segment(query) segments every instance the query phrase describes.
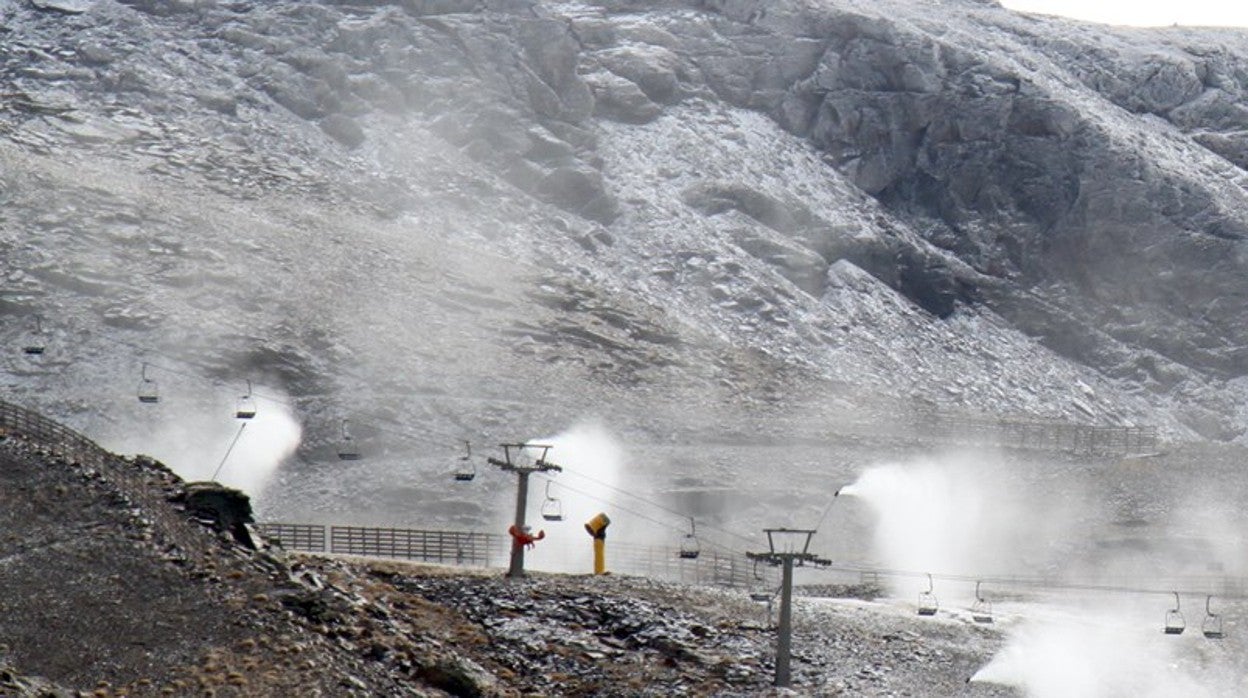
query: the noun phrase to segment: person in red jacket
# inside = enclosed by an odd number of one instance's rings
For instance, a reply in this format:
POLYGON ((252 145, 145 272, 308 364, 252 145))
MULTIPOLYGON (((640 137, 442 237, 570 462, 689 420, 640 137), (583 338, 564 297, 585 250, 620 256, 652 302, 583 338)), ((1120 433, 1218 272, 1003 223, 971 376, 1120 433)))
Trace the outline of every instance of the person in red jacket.
POLYGON ((513 539, 513 547, 526 546, 530 549, 534 548, 536 541, 544 539, 545 535, 544 530, 539 531, 535 536, 531 532, 531 527, 526 525, 521 528, 513 524, 508 530, 513 539))

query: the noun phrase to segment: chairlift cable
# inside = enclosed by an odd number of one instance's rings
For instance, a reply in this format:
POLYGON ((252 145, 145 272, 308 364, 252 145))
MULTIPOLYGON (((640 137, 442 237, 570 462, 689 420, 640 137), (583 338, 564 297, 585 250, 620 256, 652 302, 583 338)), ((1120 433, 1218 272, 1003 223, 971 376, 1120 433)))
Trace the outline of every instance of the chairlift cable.
MULTIPOLYGON (((1111 593, 1172 596, 1175 592, 1175 588, 1137 587, 1122 585, 1057 581, 1041 577, 1015 576, 1001 577, 947 573, 931 573, 931 577, 937 580, 972 583, 977 582, 1004 587, 1016 587, 1021 586, 1058 591, 1086 591, 1111 593)), ((863 573, 892 577, 927 578, 930 573, 913 571, 871 567, 863 565, 834 564, 819 568, 825 571, 863 573)), ((1248 600, 1248 594, 1214 594, 1221 598, 1237 600, 1248 600)), ((1196 593, 1194 590, 1180 593, 1196 593)))
POLYGON ((683 512, 672 509, 654 501, 612 485, 572 469, 565 467, 564 472, 581 478, 603 487, 610 489, 624 495, 645 503, 656 508, 679 517, 687 519, 688 515, 683 512))
MULTIPOLYGON (((577 493, 613 507, 621 511, 628 513, 656 524, 667 528, 671 527, 669 523, 623 506, 609 499, 563 483, 560 483, 563 488, 569 491, 577 493)), ((539 473, 534 473, 535 476, 545 479, 549 482, 553 482, 552 477, 539 473)))
MULTIPOLYGON (((684 519, 690 518, 689 514, 666 506, 655 501, 618 487, 604 482, 597 478, 592 477, 569 468, 564 468, 564 472, 584 479, 624 495, 626 497, 630 497, 662 511, 684 519)), ((758 542, 753 538, 729 531, 723 528, 716 527, 704 522, 702 528, 708 528, 731 538, 737 538, 752 546, 758 542)))
POLYGON ((213 474, 211 480, 215 482, 218 475, 227 461, 234 448, 240 439, 247 424, 248 423, 242 423, 240 427, 219 465, 213 474))
MULTIPOLYGON (((105 341, 127 347, 139 353, 157 355, 176 363, 201 369, 206 372, 216 372, 218 368, 160 350, 142 346, 134 343, 97 333, 96 337, 105 341)), ((497 403, 502 402, 522 404, 531 404, 532 400, 517 400, 501 397, 441 394, 443 395, 430 395, 426 397, 458 401, 468 401, 486 403, 497 403)), ((228 386, 228 381, 210 378, 201 375, 189 374, 164 366, 153 364, 153 368, 158 368, 172 374, 200 380, 221 386, 228 386)), ((275 396, 256 392, 254 395, 273 402, 294 406, 291 402, 275 396)))
MULTIPOLYGON (((380 426, 377 421, 385 421, 366 413, 353 412, 358 418, 352 420, 357 424, 410 441, 432 445, 444 445, 449 440, 457 441, 462 440, 448 435, 433 438, 380 426), (376 421, 365 421, 370 418, 376 421)), ((175 363, 200 369, 205 372, 217 372, 219 368, 169 353, 103 334, 95 334, 99 339, 129 348, 141 354, 151 354, 163 357, 175 363)), ((221 388, 230 389, 234 382, 179 370, 167 365, 146 361, 150 368, 212 385, 221 388)), ((686 514, 604 483, 584 474, 572 473, 603 486, 608 487, 679 517, 687 518, 686 514)), ((255 398, 292 408, 298 407, 295 401, 272 394, 253 390, 250 394, 255 398)), ((437 398, 491 402, 508 401, 504 398, 441 395, 437 398)), ((709 527, 719 532, 753 544, 753 539, 732 532, 709 527)))
MULTIPOLYGON (((564 473, 572 474, 651 506, 655 508, 686 520, 693 518, 688 514, 668 507, 645 497, 601 481, 595 478, 565 467, 564 473)), ((752 545, 756 544, 757 540, 708 524, 704 522, 703 527, 732 538, 736 538, 752 545)))
MULTIPOLYGON (((1000 586, 1028 586, 1048 589, 1160 595, 1174 594, 1172 589, 1147 588, 1116 585, 1063 583, 1037 577, 987 577, 980 575, 950 574, 932 574, 933 578, 948 581, 975 582, 980 580, 1000 586)), ((154 354, 179 364, 195 367, 207 372, 215 372, 216 368, 159 350, 146 347, 102 334, 96 334, 100 339, 130 348, 143 354, 154 354)), ((357 415, 353 422, 376 431, 393 435, 409 441, 443 446, 449 438, 436 438, 382 426, 374 422, 361 420, 357 416, 372 417, 376 416, 360 413, 352 413, 357 415)), ((569 473, 683 519, 691 518, 687 515, 648 498, 609 484, 580 472, 564 469, 569 473)), ((929 573, 900 570, 878 569, 856 566, 833 565, 822 569, 850 572, 865 572, 898 577, 926 577, 929 573)), ((151 368, 223 388, 231 386, 231 382, 176 369, 167 365, 144 361, 151 368)), ((669 523, 630 509, 610 500, 561 483, 563 487, 664 527, 672 527, 669 523)), ((263 392, 250 391, 252 397, 295 408, 294 401, 263 392)), ((245 422, 240 428, 213 476, 214 480, 224 466, 246 427, 245 422)), ((754 539, 704 523, 702 527, 753 544, 754 539)), ((835 496, 821 514, 816 530, 824 523, 835 500, 835 496)), ((713 546, 735 553, 740 552, 722 544, 708 541, 713 546)), ((1242 599, 1248 596, 1226 596, 1221 598, 1242 599)), ((438 396, 450 399, 468 399, 455 396, 438 396)), ((495 401, 494 398, 480 398, 484 401, 495 401)))
MULTIPOLYGON (((381 426, 374 422, 356 418, 352 420, 357 424, 381 432, 401 437, 406 440, 433 445, 443 445, 452 437, 434 438, 414 434, 381 426)), ((145 361, 148 367, 156 370, 209 384, 219 388, 230 389, 233 382, 185 371, 160 363, 145 361)), ((123 340, 111 338, 104 335, 98 335, 101 339, 131 348, 138 352, 158 355, 177 363, 198 368, 204 371, 216 371, 213 367, 156 350, 146 348, 123 340)), ((251 397, 293 408, 298 407, 295 401, 262 391, 251 390, 251 397)), ((352 413, 367 418, 376 416, 365 413, 352 413)))
MULTIPOLYGON (((619 503, 603 497, 568 485, 564 483, 559 483, 563 488, 611 506, 619 510, 658 525, 664 528, 675 528, 669 523, 621 505, 619 503)), ((717 542, 707 540, 708 545, 738 555, 745 555, 744 551, 738 550, 717 542)), ((538 474, 538 476, 550 480, 549 476, 538 474)), ((682 519, 689 519, 689 516, 683 516, 682 519)))

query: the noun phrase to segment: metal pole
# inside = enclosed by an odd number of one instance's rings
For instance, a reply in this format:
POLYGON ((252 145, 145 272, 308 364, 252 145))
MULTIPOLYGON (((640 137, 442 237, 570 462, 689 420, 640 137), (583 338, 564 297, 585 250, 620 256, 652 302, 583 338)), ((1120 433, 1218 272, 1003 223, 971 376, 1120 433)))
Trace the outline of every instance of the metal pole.
POLYGON ((791 647, 791 612, 793 569, 793 556, 784 554, 783 560, 782 591, 777 643, 777 651, 775 673, 775 687, 789 687, 791 683, 790 663, 791 647))
POLYGON ((605 538, 593 538, 594 564, 594 575, 602 575, 606 573, 605 556, 605 538))
MULTIPOLYGON (((525 470, 517 470, 518 481, 515 520, 515 527, 522 532, 526 523, 526 515, 529 472, 525 470)), ((508 578, 520 578, 524 576, 524 552, 525 546, 519 543, 519 541, 513 538, 513 545, 511 553, 509 570, 507 574, 508 578)))

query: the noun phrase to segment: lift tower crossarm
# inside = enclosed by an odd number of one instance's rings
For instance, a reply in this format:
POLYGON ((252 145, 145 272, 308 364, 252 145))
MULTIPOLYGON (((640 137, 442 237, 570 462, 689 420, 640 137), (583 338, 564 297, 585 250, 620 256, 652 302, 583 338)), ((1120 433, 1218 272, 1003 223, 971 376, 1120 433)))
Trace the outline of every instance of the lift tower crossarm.
POLYGON ((556 471, 554 472, 562 472, 562 467, 547 461, 547 454, 554 446, 539 444, 509 443, 500 445, 504 450, 504 459, 500 460, 493 457, 487 457, 487 463, 495 466, 506 472, 526 473, 556 471), (525 466, 512 462, 512 450, 519 452, 526 449, 534 450, 539 448, 543 454, 531 465, 525 466))
POLYGON ((779 566, 783 564, 785 560, 791 558, 794 562, 794 566, 801 567, 808 563, 812 565, 825 567, 832 564, 832 560, 818 557, 812 554, 780 554, 774 555, 770 553, 760 553, 746 552, 747 559, 756 560, 774 566, 779 566))

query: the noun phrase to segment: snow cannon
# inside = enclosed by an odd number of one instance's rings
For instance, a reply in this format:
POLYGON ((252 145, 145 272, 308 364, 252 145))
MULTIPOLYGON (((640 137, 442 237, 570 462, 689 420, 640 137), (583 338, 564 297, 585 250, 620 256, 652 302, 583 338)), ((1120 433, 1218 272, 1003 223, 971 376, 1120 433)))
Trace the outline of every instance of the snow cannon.
POLYGON ((545 533, 543 529, 534 535, 530 526, 526 525, 520 526, 513 525, 509 527, 508 532, 513 540, 513 549, 522 548, 526 547, 531 549, 535 546, 536 542, 545 539, 545 533))
POLYGON ((584 524, 585 529, 593 539, 594 553, 594 575, 601 575, 606 574, 605 561, 605 545, 606 531, 610 523, 609 517, 604 513, 600 512, 584 524))

